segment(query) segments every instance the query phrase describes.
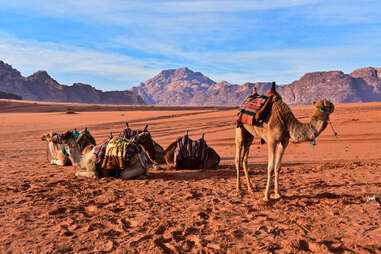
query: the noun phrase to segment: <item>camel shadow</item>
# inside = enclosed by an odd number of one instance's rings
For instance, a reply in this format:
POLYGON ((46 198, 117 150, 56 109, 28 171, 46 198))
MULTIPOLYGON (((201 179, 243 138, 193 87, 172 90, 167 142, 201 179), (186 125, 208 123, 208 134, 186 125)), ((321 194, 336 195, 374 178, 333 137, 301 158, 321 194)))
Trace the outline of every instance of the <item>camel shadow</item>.
POLYGON ((168 180, 177 180, 182 181, 193 180, 216 179, 223 179, 227 180, 235 177, 235 171, 229 170, 222 168, 218 168, 216 169, 208 169, 186 170, 170 170, 166 171, 162 170, 158 171, 150 171, 150 176, 146 180, 155 180, 159 179, 168 180))

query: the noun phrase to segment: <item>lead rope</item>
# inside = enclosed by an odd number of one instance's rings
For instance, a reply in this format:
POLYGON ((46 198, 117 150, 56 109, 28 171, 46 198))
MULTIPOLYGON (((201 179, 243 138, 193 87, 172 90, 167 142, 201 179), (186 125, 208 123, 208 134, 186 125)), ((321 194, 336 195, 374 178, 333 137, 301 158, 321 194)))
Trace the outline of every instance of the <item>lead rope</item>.
MULTIPOLYGON (((356 163, 354 163, 346 149, 342 141, 338 138, 338 134, 335 130, 329 118, 328 121, 335 137, 336 139, 341 145, 344 151, 352 165, 356 170, 357 166, 356 163)), ((372 201, 372 200, 376 201, 379 207, 381 206, 381 203, 380 198, 374 191, 372 197, 368 197, 367 202, 372 201)), ((365 182, 368 193, 372 193, 370 186, 368 182, 365 177, 361 174, 359 174, 364 182, 365 182)))
POLYGON ((49 156, 49 142, 45 142, 47 143, 46 156, 49 163, 50 163, 49 156))

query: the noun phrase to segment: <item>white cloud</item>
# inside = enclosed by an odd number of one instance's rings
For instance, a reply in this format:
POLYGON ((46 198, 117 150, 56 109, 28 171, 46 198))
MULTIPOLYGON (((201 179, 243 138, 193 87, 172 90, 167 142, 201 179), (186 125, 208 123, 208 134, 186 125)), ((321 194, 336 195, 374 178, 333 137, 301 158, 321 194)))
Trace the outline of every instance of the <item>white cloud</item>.
MULTIPOLYGON (((119 81, 125 81, 129 83, 142 81, 155 75, 163 68, 164 62, 159 64, 152 60, 146 60, 138 59, 121 54, 105 53, 89 50, 83 48, 57 44, 33 41, 23 41, 10 36, 4 33, 0 33, 0 53, 2 60, 13 65, 22 72, 26 76, 39 69, 43 69, 49 72, 62 73, 77 73, 86 74, 119 81)), ((79 80, 74 80, 71 82, 82 82, 79 80)))

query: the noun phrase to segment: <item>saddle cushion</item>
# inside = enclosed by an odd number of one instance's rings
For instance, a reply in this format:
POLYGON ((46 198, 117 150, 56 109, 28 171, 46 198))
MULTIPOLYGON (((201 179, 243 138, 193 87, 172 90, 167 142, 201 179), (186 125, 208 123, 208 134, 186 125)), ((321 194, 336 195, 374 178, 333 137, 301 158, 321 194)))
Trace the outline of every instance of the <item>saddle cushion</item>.
POLYGON ((261 123, 268 113, 271 108, 273 102, 282 97, 275 91, 270 90, 261 95, 251 95, 246 98, 240 107, 239 111, 237 114, 237 118, 236 120, 238 125, 245 123, 251 125, 255 125, 261 123))
POLYGON ((202 138, 198 140, 194 140, 190 139, 188 135, 185 135, 177 139, 176 144, 176 149, 174 153, 174 160, 175 168, 178 168, 181 160, 187 159, 201 161, 206 161, 208 157, 207 149, 208 147, 204 139, 202 138))
POLYGON ((104 169, 114 170, 116 169, 123 170, 127 168, 127 165, 131 156, 136 153, 139 153, 140 151, 137 145, 132 142, 132 140, 125 139, 121 138, 112 138, 108 143, 103 161, 101 167, 104 169))
POLYGON ((94 148, 94 152, 96 155, 96 163, 98 164, 103 161, 104 157, 105 157, 106 151, 107 146, 111 139, 106 139, 101 143, 95 146, 94 148))

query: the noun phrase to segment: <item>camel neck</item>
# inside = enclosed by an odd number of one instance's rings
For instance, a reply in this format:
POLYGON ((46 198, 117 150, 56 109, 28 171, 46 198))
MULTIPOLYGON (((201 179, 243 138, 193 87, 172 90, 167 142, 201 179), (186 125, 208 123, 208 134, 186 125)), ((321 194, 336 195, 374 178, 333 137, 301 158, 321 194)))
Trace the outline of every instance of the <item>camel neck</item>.
POLYGON ((148 156, 150 160, 156 163, 160 163, 162 162, 163 154, 164 153, 160 153, 162 152, 156 150, 154 145, 153 140, 150 142, 145 142, 141 144, 140 144, 148 156))
POLYGON ((308 141, 312 141, 326 128, 328 119, 327 116, 316 110, 311 118, 311 119, 309 123, 303 123, 298 120, 297 120, 295 116, 286 118, 288 119, 287 123, 290 134, 291 139, 296 142, 308 141))
POLYGON ((67 151, 71 160, 72 160, 72 163, 79 168, 80 168, 80 164, 82 155, 77 143, 74 142, 72 143, 67 144, 67 151))

